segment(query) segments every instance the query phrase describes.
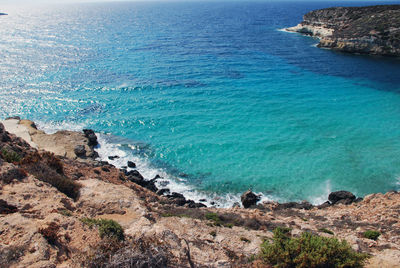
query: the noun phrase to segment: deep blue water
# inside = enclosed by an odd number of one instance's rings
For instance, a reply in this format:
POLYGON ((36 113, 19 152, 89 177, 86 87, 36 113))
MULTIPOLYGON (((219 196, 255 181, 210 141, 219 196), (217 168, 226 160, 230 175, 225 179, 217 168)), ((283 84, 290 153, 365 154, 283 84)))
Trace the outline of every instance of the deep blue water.
POLYGON ((234 202, 240 193, 250 188, 263 193, 265 197, 283 201, 308 199, 314 202, 322 202, 330 191, 344 189, 360 195, 400 188, 400 59, 345 54, 317 48, 315 39, 278 30, 299 23, 303 14, 313 9, 342 5, 361 5, 372 2, 249 3, 245 2, 225 3, 126 3, 121 2, 20 7, 4 6, 1 11, 10 15, 0 17, 0 118, 16 115, 37 121, 45 130, 92 128, 101 133, 102 147, 98 149, 103 157, 117 153, 125 157, 112 163, 123 166, 128 158, 136 161, 140 171, 150 178, 157 173, 170 180, 170 187, 181 191, 191 198, 214 195, 221 196, 221 202, 234 202))

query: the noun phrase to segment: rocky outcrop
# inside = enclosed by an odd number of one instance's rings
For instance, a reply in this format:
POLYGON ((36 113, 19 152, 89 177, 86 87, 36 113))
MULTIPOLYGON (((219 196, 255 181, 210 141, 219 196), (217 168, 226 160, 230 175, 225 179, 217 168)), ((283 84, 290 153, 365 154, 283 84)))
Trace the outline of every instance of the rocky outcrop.
POLYGON ((318 47, 329 48, 340 51, 354 53, 393 56, 400 56, 400 5, 379 5, 377 6, 355 7, 335 7, 317 10, 312 11, 304 15, 302 22, 296 26, 288 28, 286 30, 300 33, 320 38, 318 47))
POLYGON ((259 195, 254 194, 252 191, 248 190, 241 196, 241 201, 244 208, 248 208, 252 206, 256 205, 257 202, 261 199, 259 195))

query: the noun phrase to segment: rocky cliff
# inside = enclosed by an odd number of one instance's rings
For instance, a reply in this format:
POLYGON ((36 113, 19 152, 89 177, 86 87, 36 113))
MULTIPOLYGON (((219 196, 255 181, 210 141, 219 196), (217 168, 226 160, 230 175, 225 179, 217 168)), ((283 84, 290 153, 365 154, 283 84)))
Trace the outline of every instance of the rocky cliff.
POLYGON ((317 37, 320 39, 318 47, 330 48, 340 51, 354 53, 393 56, 400 56, 400 5, 380 5, 376 6, 356 7, 336 7, 317 10, 312 11, 304 15, 302 22, 296 26, 285 29, 287 30, 317 37))
MULTIPOLYGON (((275 227, 289 228, 295 237, 304 232, 327 238, 346 239, 354 251, 367 253, 371 256, 366 263, 366 267, 398 267, 400 260, 400 193, 373 194, 359 200, 349 192, 341 191, 330 194, 328 198, 330 202, 318 207, 313 206, 307 202, 279 204, 275 202, 256 204, 258 197, 247 191, 242 200, 244 208, 239 207, 222 209, 199 205, 176 193, 159 192, 150 184, 145 184, 139 172, 128 172, 116 168, 108 163, 96 161, 91 150, 95 138, 92 131, 76 132, 62 131, 49 135, 37 129, 34 123, 28 120, 10 119, 0 123, 0 267, 273 267, 267 260, 259 257, 261 242, 271 240, 275 227), (86 154, 74 148, 86 149, 86 154), (367 236, 366 230, 373 234, 367 236)), ((360 267, 354 264, 344 267, 360 267)))

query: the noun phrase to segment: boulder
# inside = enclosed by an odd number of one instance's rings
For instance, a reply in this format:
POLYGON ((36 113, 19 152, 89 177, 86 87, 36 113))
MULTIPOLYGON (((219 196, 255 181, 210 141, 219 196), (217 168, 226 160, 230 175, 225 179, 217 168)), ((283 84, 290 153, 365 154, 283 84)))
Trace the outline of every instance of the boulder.
POLYGON ((121 157, 118 156, 116 155, 114 156, 108 156, 108 159, 111 160, 117 159, 121 157))
POLYGON ((86 150, 84 145, 78 145, 74 148, 74 152, 77 157, 85 157, 86 155, 86 150))
POLYGON ((98 145, 97 137, 93 130, 89 129, 83 129, 84 134, 85 136, 88 140, 88 144, 90 147, 94 147, 94 146, 98 145))
POLYGON ((332 204, 340 203, 345 204, 349 204, 353 202, 356 198, 351 192, 345 191, 337 191, 329 194, 328 199, 332 204))
POLYGON ((254 194, 252 191, 248 190, 241 196, 241 201, 244 208, 249 208, 251 206, 256 205, 257 202, 261 199, 259 195, 254 194))
POLYGON ((128 167, 131 168, 136 168, 136 164, 134 162, 130 161, 128 161, 127 164, 128 167))

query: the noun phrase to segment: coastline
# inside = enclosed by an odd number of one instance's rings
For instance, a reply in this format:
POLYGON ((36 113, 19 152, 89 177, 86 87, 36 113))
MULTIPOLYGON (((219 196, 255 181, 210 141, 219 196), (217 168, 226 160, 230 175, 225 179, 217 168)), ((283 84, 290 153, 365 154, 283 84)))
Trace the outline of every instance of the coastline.
POLYGON ((333 50, 355 54, 362 54, 400 57, 400 44, 397 36, 400 30, 400 23, 397 18, 400 11, 400 5, 377 5, 375 6, 353 7, 334 7, 310 11, 303 16, 303 21, 296 26, 285 28, 288 32, 295 32, 309 36, 315 37, 319 39, 318 48, 328 48, 333 50))
MULTIPOLYGON (((113 219, 121 225, 128 240, 143 239, 151 239, 152 243, 160 243, 168 248, 168 258, 185 267, 191 266, 190 262, 211 267, 267 267, 250 258, 258 254, 260 245, 264 239, 272 238, 272 229, 279 227, 290 227, 294 236, 306 231, 323 236, 347 240, 355 251, 372 254, 366 267, 395 267, 400 261, 400 224, 398 206, 400 199, 400 192, 367 195, 363 200, 357 200, 352 196, 344 196, 342 200, 328 197, 337 204, 315 207, 308 203, 287 203, 265 202, 245 208, 221 208, 205 207, 184 199, 178 194, 167 196, 153 192, 152 186, 133 179, 135 175, 127 173, 107 163, 97 161, 89 157, 76 157, 56 156, 34 148, 13 134, 5 132, 1 123, 1 150, 16 151, 25 157, 19 163, 0 160, 1 167, 0 174, 2 184, 0 190, 1 207, 0 225, 7 227, 1 234, 0 251, 16 247, 24 253, 15 258, 20 266, 50 265, 62 267, 74 267, 80 256, 90 253, 101 241, 94 228, 89 228, 82 222, 82 218, 113 219), (29 173, 38 171, 29 166, 28 155, 38 153, 42 155, 38 163, 50 157, 45 163, 58 167, 61 163, 63 176, 78 183, 81 187, 77 196, 72 198, 59 191, 50 184, 39 180, 37 176, 29 173), (48 243, 40 233, 42 229, 57 224, 56 247, 48 243), (372 240, 362 236, 366 230, 378 230, 381 234, 377 240, 372 240), (18 177, 10 177, 14 170, 27 169, 26 173, 19 173, 18 177), (189 248, 191 253, 187 255, 189 248)), ((61 139, 62 135, 69 137, 68 142, 83 141, 87 144, 94 140, 93 136, 87 135, 88 131, 71 133, 60 131, 57 135, 61 139)), ((17 134, 22 135, 37 131, 32 125, 32 121, 23 120, 24 127, 18 128, 17 134)), ((33 142, 46 140, 43 136, 39 139, 33 135, 33 142)), ((65 151, 67 156, 69 147, 66 143, 65 151)))

